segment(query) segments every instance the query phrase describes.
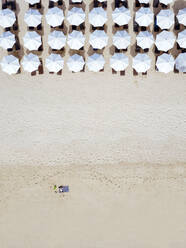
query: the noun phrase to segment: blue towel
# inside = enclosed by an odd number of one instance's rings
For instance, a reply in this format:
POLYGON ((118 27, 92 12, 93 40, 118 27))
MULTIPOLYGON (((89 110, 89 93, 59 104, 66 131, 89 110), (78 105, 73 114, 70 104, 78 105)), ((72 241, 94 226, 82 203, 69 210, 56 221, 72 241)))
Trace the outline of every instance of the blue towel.
POLYGON ((59 186, 59 190, 60 194, 62 192, 69 192, 69 186, 59 186))

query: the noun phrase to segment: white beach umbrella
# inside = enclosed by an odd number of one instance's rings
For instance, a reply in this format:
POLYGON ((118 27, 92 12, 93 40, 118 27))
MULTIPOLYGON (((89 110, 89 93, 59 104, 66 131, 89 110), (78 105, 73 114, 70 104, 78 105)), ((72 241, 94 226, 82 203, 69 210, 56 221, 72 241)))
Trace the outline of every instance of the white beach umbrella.
POLYGON ((22 63, 21 63, 25 71, 32 72, 38 70, 39 64, 40 66, 40 61, 38 57, 38 56, 35 55, 31 53, 29 54, 24 56, 22 63))
POLYGON ((96 7, 98 8, 94 8, 90 11, 89 16, 89 20, 90 24, 91 24, 95 27, 99 27, 104 25, 106 23, 107 19, 107 14, 105 10, 101 7, 96 7))
POLYGON ((25 22, 28 26, 33 27, 37 27, 40 23, 41 25, 41 22, 42 16, 38 10, 34 9, 30 9, 25 13, 24 20, 25 22))
POLYGON ((151 10, 150 9, 150 8, 141 7, 136 13, 135 20, 139 25, 139 26, 143 26, 146 27, 150 25, 153 21, 153 16, 154 16, 151 10))
POLYGON ((60 26, 62 23, 64 19, 64 15, 62 9, 61 9, 57 7, 55 7, 48 9, 48 10, 45 16, 46 18, 47 23, 51 26, 54 27, 60 26))
POLYGON ((176 39, 175 35, 171 32, 167 31, 163 31, 157 35, 156 38, 155 45, 157 46, 158 50, 167 52, 168 50, 172 49, 176 40, 176 39))
POLYGON ((67 18, 68 22, 72 25, 78 26, 85 21, 85 13, 82 8, 73 7, 72 9, 68 11, 67 18))
POLYGON ((157 68, 159 72, 168 73, 174 70, 174 66, 175 62, 173 56, 169 54, 163 53, 165 54, 163 54, 159 56, 158 56, 156 64, 157 68))
POLYGON ((27 32, 23 38, 24 43, 24 47, 31 51, 32 50, 38 50, 38 49, 41 45, 42 44, 41 39, 41 37, 37 32, 33 31, 29 31, 31 32, 27 32))
POLYGON ((98 72, 104 68, 105 61, 103 55, 95 53, 94 54, 88 57, 87 63, 86 63, 89 70, 89 71, 98 72))
POLYGON ((186 53, 180 53, 177 57, 175 61, 176 69, 177 69, 181 72, 186 72, 186 53))
POLYGON ((186 8, 182 8, 184 9, 180 9, 178 12, 177 17, 179 23, 184 25, 185 27, 186 25, 186 8))
POLYGON ((4 10, 0 10, 0 26, 2 26, 4 28, 10 27, 14 24, 16 20, 15 13, 9 9, 2 9, 4 10))
POLYGON ((3 32, 0 36, 0 47, 5 48, 3 49, 8 49, 13 47, 16 41, 15 39, 15 35, 12 33, 8 31, 7 32, 3 32))
POLYGON ((112 16, 113 22, 121 26, 124 25, 128 24, 131 18, 130 10, 126 8, 123 5, 122 7, 116 8, 115 9, 112 13, 112 16))
POLYGON ((57 73, 58 72, 62 69, 63 69, 64 63, 64 61, 62 57, 60 56, 62 55, 56 54, 51 54, 46 58, 45 65, 49 71, 49 72, 53 72, 57 73))
POLYGON ((174 13, 169 9, 163 9, 158 13, 157 18, 157 25, 162 29, 169 29, 174 23, 174 13))
POLYGON ((81 3, 83 1, 81 0, 72 0, 73 3, 81 3))
POLYGON ((113 36, 113 45, 119 49, 126 49, 130 44, 131 38, 129 34, 124 30, 120 30, 122 31, 117 31, 113 36))
POLYGON ((48 37, 48 45, 53 49, 59 50, 65 46, 66 41, 66 37, 62 31, 57 31, 55 30, 49 34, 48 37))
POLYGON ((107 45, 108 41, 108 37, 105 32, 106 31, 100 30, 96 30, 92 33, 91 33, 89 42, 93 48, 97 49, 101 49, 105 47, 107 45))
POLYGON ((146 54, 137 54, 133 59, 133 63, 132 67, 139 73, 141 72, 145 72, 149 69, 150 69, 151 64, 151 60, 149 56, 146 54))
POLYGON ((160 3, 162 3, 166 5, 167 5, 173 2, 173 0, 160 0, 160 3))
POLYGON ((40 0, 26 0, 24 1, 32 5, 40 2, 40 0))
POLYGON ((78 50, 84 46, 85 38, 82 32, 74 30, 73 32, 68 35, 68 39, 67 43, 71 49, 73 49, 78 50))
POLYGON ((126 69, 129 63, 128 57, 122 53, 115 53, 110 59, 110 64, 111 68, 112 68, 116 71, 122 71, 126 69))
POLYGON ((151 33, 147 31, 142 31, 137 35, 136 39, 137 41, 137 45, 143 49, 150 48, 154 43, 154 39, 152 33, 151 33))
POLYGON ((10 55, 6 55, 8 56, 3 57, 2 61, 0 62, 2 70, 3 71, 9 74, 9 75, 14 74, 16 74, 18 71, 20 67, 19 61, 18 58, 14 57, 16 56, 10 55))
POLYGON ((147 4, 151 1, 149 0, 137 0, 139 1, 139 3, 147 4))
POLYGON ((181 48, 186 48, 186 30, 182 30, 184 31, 178 33, 177 43, 178 43, 181 48))
POLYGON ((82 56, 78 55, 79 54, 75 54, 71 56, 70 56, 67 62, 67 65, 69 70, 74 72, 78 72, 82 70, 84 66, 85 62, 82 56))

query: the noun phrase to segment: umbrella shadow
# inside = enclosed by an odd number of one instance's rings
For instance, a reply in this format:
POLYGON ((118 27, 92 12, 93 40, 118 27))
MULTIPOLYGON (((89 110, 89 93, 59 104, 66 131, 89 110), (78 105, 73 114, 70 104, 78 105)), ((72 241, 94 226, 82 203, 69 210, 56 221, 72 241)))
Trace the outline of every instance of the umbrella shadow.
POLYGON ((24 55, 24 49, 22 45, 20 45, 20 49, 18 50, 14 49, 11 53, 13 55, 18 58, 19 58, 20 61, 23 57, 24 55))
POLYGON ((74 3, 70 4, 69 5, 68 10, 70 10, 74 7, 81 8, 84 12, 86 8, 86 4, 83 2, 79 4, 72 4, 74 3))
POLYGON ((90 45, 89 48, 87 52, 88 56, 90 56, 94 54, 95 53, 97 53, 103 55, 104 48, 102 49, 93 49, 92 45, 91 47, 90 45))
POLYGON ((113 56, 115 52, 115 46, 113 44, 111 47, 110 45, 109 51, 110 55, 112 55, 113 56))
POLYGON ((90 25, 89 32, 92 33, 96 30, 101 30, 105 31, 106 34, 108 29, 108 28, 107 24, 102 25, 104 26, 99 27, 95 27, 92 25, 90 25))
POLYGON ((114 11, 115 7, 115 2, 114 0, 111 4, 112 11, 114 11))
POLYGON ((136 5, 136 1, 133 1, 133 11, 134 13, 138 11, 140 9, 140 5, 138 6, 136 5))
POLYGON ((71 9, 73 7, 82 8, 85 12, 86 5, 83 1, 80 3, 74 3, 70 0, 69 1, 69 9, 71 9))
POLYGON ((43 15, 44 13, 44 8, 43 4, 41 4, 41 8, 37 10, 43 15))
POLYGON ((74 56, 72 55, 77 54, 83 57, 84 61, 85 59, 85 50, 84 49, 82 50, 77 50, 69 49, 69 56, 74 56))
POLYGON ((160 11, 162 9, 160 3, 159 5, 159 0, 154 0, 153 3, 153 11, 154 15, 157 15, 160 11))
POLYGON ((178 0, 174 2, 173 7, 173 8, 175 15, 177 15, 179 10, 185 8, 186 8, 186 1, 184 0, 178 0))
POLYGON ((89 5, 89 13, 94 7, 94 1, 92 1, 89 5))
POLYGON ((31 53, 36 54, 34 55, 41 56, 42 55, 43 49, 42 44, 40 50, 35 50, 29 51, 31 50, 26 49, 26 53, 25 51, 26 55, 27 55, 31 53))
POLYGON ((70 33, 75 30, 76 31, 82 32, 84 36, 85 34, 85 24, 84 23, 81 25, 77 26, 69 25, 69 31, 68 32, 70 33))
POLYGON ((59 50, 55 50, 50 47, 48 49, 48 53, 50 54, 54 53, 52 54, 58 54, 63 56, 61 57, 64 57, 66 52, 66 50, 64 46, 63 48, 59 50))
POLYGON ((56 6, 64 11, 62 12, 65 12, 67 8, 65 2, 66 1, 61 2, 64 4, 61 5, 56 6))
POLYGON ((130 55, 133 57, 135 57, 137 53, 136 50, 136 42, 130 46, 130 55))
POLYGON ((181 54, 181 49, 179 50, 177 46, 177 42, 175 42, 174 47, 170 50, 170 54, 175 58, 179 55, 180 52, 181 54))

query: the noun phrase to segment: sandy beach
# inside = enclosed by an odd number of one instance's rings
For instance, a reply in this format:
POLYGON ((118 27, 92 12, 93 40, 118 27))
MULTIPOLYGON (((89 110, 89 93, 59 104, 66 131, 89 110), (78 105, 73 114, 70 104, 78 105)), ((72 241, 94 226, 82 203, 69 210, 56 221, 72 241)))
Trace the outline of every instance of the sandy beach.
MULTIPOLYGON (((0 228, 0 248, 31 248, 36 247, 57 248, 61 247, 76 248, 109 248, 113 247, 144 248, 186 248, 186 131, 186 75, 181 73, 177 74, 172 73, 166 74, 158 73, 154 71, 155 58, 151 49, 149 53, 152 59, 152 65, 147 76, 132 76, 132 69, 129 65, 125 76, 113 75, 109 65, 112 28, 113 23, 111 17, 112 7, 109 0, 107 11, 109 17, 107 32, 109 36, 109 46, 103 51, 106 62, 104 72, 96 73, 87 72, 70 73, 65 65, 62 76, 50 75, 46 69, 44 74, 33 77, 24 72, 18 75, 10 76, 0 71, 0 228), (69 185, 70 192, 65 194, 54 193, 53 187, 55 185, 69 185)), ((24 14, 28 7, 24 0, 19 0, 18 19, 20 28, 19 37, 21 42, 26 30, 26 25, 23 20, 24 14)), ((44 34, 43 38, 44 50, 40 56, 44 60, 49 53, 49 48, 47 44, 47 36, 50 30, 43 17, 44 34)), ((171 5, 171 9, 177 10, 186 6, 186 1, 175 1, 175 5, 171 5)), ((135 44, 135 36, 132 30, 132 25, 129 25, 129 32, 132 36, 132 44, 135 44)), ((65 62, 70 54, 67 46, 64 56, 65 62)), ((48 1, 43 1, 44 13, 46 13, 48 1)), ((131 65, 132 55, 130 49, 127 53, 131 65)), ((7 53, 0 49, 0 59, 7 53)), ((132 11, 133 2, 129 0, 129 6, 132 11)), ((27 52, 22 47, 20 56, 27 52)), ((86 31, 86 40, 89 36, 89 27, 86 31)), ((89 9, 89 3, 84 10, 88 13, 89 9)), ((68 10, 68 0, 66 4, 65 14, 68 10)), ((84 49, 88 51, 88 41, 84 49)))
POLYGON ((98 166, 94 165, 54 166, 34 166, 0 167, 0 191, 1 195, 0 208, 0 239, 1 247, 5 248, 14 247, 44 247, 49 248, 68 247, 72 248, 77 247, 96 247, 100 248, 122 247, 126 246, 135 248, 140 247, 146 248, 150 247, 167 248, 184 248, 186 243, 185 230, 186 223, 185 212, 186 202, 185 197, 186 189, 185 173, 186 169, 185 165, 132 165, 121 165, 104 165, 98 166), (69 185, 71 191, 63 195, 54 193, 53 188, 53 184, 62 185, 69 185))

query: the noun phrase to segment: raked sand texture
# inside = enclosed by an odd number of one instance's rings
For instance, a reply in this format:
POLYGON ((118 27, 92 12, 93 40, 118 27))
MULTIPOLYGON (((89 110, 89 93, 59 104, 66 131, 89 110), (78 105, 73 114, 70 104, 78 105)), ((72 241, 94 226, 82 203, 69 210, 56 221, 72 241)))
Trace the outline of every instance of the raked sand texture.
POLYGON ((186 80, 182 75, 164 75, 152 73, 148 78, 137 78, 113 76, 108 73, 100 74, 69 74, 63 77, 47 75, 33 78, 26 75, 14 78, 1 73, 0 92, 0 142, 1 146, 0 165, 45 165, 78 164, 127 163, 144 163, 169 164, 184 163, 186 159, 186 80))

